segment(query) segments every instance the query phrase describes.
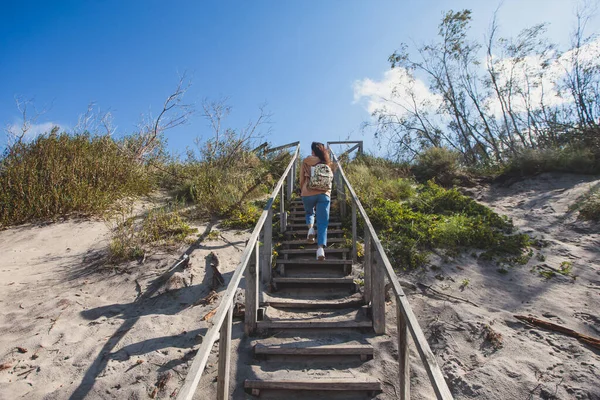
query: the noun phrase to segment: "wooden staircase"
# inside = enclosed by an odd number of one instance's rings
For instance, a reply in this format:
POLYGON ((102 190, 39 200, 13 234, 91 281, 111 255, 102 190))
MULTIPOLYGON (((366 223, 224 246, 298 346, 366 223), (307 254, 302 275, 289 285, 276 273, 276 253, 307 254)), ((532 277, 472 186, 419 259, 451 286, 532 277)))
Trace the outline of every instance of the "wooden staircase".
MULTIPOLYGON (((359 399, 372 398, 381 392, 381 383, 362 371, 370 371, 373 362, 384 363, 390 360, 369 360, 374 354, 370 339, 386 333, 385 281, 389 281, 396 309, 396 338, 389 344, 397 343, 397 379, 393 379, 394 398, 410 400, 409 340, 410 336, 438 400, 452 400, 452 395, 427 341, 366 211, 344 173, 339 160, 330 149, 331 156, 337 168, 334 174, 334 190, 340 198, 339 207, 340 215, 351 220, 351 240, 345 238, 337 215, 332 215, 325 261, 316 262, 316 246, 307 244, 302 201, 291 199, 291 210, 287 208, 297 180, 300 157, 299 141, 262 151, 266 153, 295 147, 291 160, 276 185, 248 241, 214 316, 177 395, 177 400, 191 400, 208 398, 197 388, 210 357, 216 349, 218 355, 216 400, 230 399, 230 389, 234 389, 234 399, 246 399, 253 395, 260 395, 262 399, 292 400, 301 399, 359 399), (239 342, 235 384, 231 381, 231 368, 234 305, 244 279, 244 335, 239 342), (275 199, 279 199, 279 231, 284 238, 276 260, 276 270, 272 268, 275 199), (364 244, 364 254, 361 266, 351 263, 357 254, 357 241, 359 237, 364 244), (356 267, 364 273, 364 287, 360 292, 355 282, 356 267), (358 233, 358 217, 362 221, 364 232, 358 233)), ((363 142, 351 142, 357 144, 345 153, 357 149, 361 152, 363 142)), ((327 142, 331 145, 350 142, 327 142)))
POLYGON ((323 398, 374 398, 382 389, 379 381, 359 371, 361 365, 374 357, 373 346, 365 339, 372 334, 373 323, 363 297, 355 281, 351 257, 351 248, 340 247, 345 241, 338 215, 331 215, 328 233, 328 245, 333 246, 326 249, 326 261, 316 261, 316 245, 308 245, 306 239, 307 232, 301 200, 292 200, 285 238, 280 249, 272 279, 270 292, 264 292, 260 304, 264 311, 262 320, 257 322, 257 331, 265 337, 252 340, 255 364, 245 366, 254 378, 245 380, 244 387, 247 392, 256 396, 281 399, 287 397, 312 399, 323 398), (275 337, 267 337, 272 331, 278 331, 275 337))

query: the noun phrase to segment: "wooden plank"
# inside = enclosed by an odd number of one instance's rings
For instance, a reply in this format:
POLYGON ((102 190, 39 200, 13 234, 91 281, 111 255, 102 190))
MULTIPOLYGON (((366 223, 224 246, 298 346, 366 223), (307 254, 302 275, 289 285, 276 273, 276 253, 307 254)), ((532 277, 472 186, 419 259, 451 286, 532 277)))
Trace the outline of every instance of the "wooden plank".
POLYGON ((341 166, 333 154, 334 161, 336 160, 339 172, 342 178, 346 183, 351 196, 357 201, 358 210, 370 232, 375 250, 381 257, 385 268, 385 272, 390 280, 394 292, 401 305, 401 309, 406 319, 408 328, 411 333, 413 340, 427 373, 435 393, 438 400, 442 400, 453 399, 446 382, 437 363, 435 356, 432 352, 420 326, 410 306, 396 275, 394 270, 370 221, 367 214, 346 177, 341 166))
POLYGON ((292 277, 277 277, 273 278, 273 282, 277 283, 290 284, 347 284, 353 284, 354 282, 353 278, 322 278, 312 277, 308 278, 292 277))
MULTIPOLYGON (((306 228, 307 225, 304 223, 288 223, 288 225, 287 226, 291 228, 306 228)), ((329 222, 328 227, 341 227, 343 223, 339 222, 329 222)))
POLYGON ((293 173, 294 167, 292 167, 292 169, 290 173, 287 178, 287 186, 286 184, 287 192, 287 198, 290 200, 293 192, 293 173))
POLYGON ((349 345, 345 344, 339 345, 332 345, 312 346, 308 347, 302 344, 291 343, 290 345, 264 345, 259 343, 255 345, 254 350, 255 355, 363 355, 372 356, 374 352, 373 346, 369 344, 355 344, 349 345))
MULTIPOLYGON (((305 217, 303 212, 301 216, 292 216, 288 217, 288 222, 296 224, 301 224, 306 227, 305 217)), ((330 216, 329 226, 331 226, 331 224, 341 223, 342 222, 338 220, 340 219, 333 218, 330 216)))
MULTIPOLYGON (((314 254, 316 248, 311 248, 313 249, 283 249, 278 251, 279 254, 314 254)), ((346 253, 351 251, 351 249, 345 248, 327 248, 325 253, 332 254, 346 253)))
POLYGON ((287 230, 287 216, 285 208, 285 191, 283 187, 282 187, 280 191, 280 232, 283 233, 287 230))
POLYGON ((288 320, 283 320, 279 321, 258 321, 257 326, 258 330, 275 329, 340 329, 363 328, 368 328, 372 327, 372 321, 357 321, 353 320, 341 321, 306 320, 299 321, 288 320))
POLYGON ((328 141, 327 144, 327 146, 334 144, 359 144, 363 142, 364 141, 328 141))
POLYGON ((361 144, 356 144, 348 149, 342 153, 339 157, 342 158, 347 155, 351 153, 353 151, 358 149, 360 155, 360 152, 361 144))
POLYGON ((373 262, 371 272, 371 299, 373 323, 374 330, 376 334, 385 334, 386 330, 385 317, 385 276, 381 259, 377 251, 375 251, 373 255, 373 262))
POLYGON ((352 201, 352 213, 351 217, 352 223, 352 258, 353 262, 357 263, 357 211, 356 202, 353 198, 352 201))
MULTIPOLYGON (((252 150, 253 153, 259 152, 259 151, 264 149, 268 147, 268 142, 265 142, 263 143, 252 150)), ((264 151, 263 152, 264 154, 264 151)))
POLYGON ((191 400, 205 367, 213 345, 220 333, 220 329, 232 304, 236 294, 237 289, 246 270, 248 262, 250 259, 267 216, 268 211, 272 206, 277 193, 281 190, 286 176, 291 168, 291 164, 299 157, 299 146, 298 146, 289 164, 276 185, 255 227, 241 256, 241 260, 233 274, 226 291, 222 298, 216 313, 212 320, 213 326, 208 330, 187 374, 182 387, 178 393, 177 400, 191 400))
POLYGON ((410 400, 410 372, 408 336, 408 330, 406 321, 401 309, 401 306, 398 302, 396 307, 397 313, 398 341, 398 354, 399 376, 399 391, 398 395, 400 400, 410 400))
POLYGON ((277 259, 275 263, 280 264, 313 265, 352 265, 352 260, 334 259, 326 259, 321 261, 314 259, 277 259))
POLYGON ((272 390, 292 390, 315 391, 381 391, 381 386, 380 382, 374 379, 363 378, 339 379, 310 378, 305 380, 245 380, 244 385, 245 389, 272 390))
MULTIPOLYGON (((306 238, 302 239, 287 240, 280 242, 284 245, 301 245, 310 246, 312 245, 316 250, 316 244, 308 244, 306 238)), ((333 243, 342 243, 346 241, 346 239, 344 238, 328 238, 328 244, 333 243)))
POLYGON ((364 282, 364 290, 365 300, 368 304, 373 300, 371 295, 372 291, 371 279, 372 275, 372 242, 370 232, 367 225, 365 223, 364 234, 364 255, 363 260, 364 282))
MULTIPOLYGON (((309 230, 305 229, 304 230, 288 231, 285 232, 286 235, 307 235, 309 230)), ((341 229, 328 229, 327 234, 341 234, 345 232, 341 229)))
POLYGON ((217 391, 217 400, 229 400, 229 395, 230 368, 231 354, 231 341, 232 327, 233 303, 220 330, 218 364, 217 391))
POLYGON ((246 273, 245 309, 245 332, 248 336, 253 335, 256 330, 256 325, 258 312, 259 292, 259 279, 258 275, 259 257, 259 243, 256 242, 252 258, 249 263, 246 273))
POLYGON ((272 264, 273 249, 272 242, 272 230, 273 210, 270 208, 263 228, 263 242, 261 258, 261 282, 264 284, 269 284, 271 280, 272 264))
POLYGON ((340 300, 307 300, 296 299, 288 301, 278 300, 269 300, 261 305, 277 308, 289 308, 312 309, 329 309, 352 308, 362 307, 365 303, 362 299, 340 300))
POLYGON ((300 142, 298 141, 296 142, 295 142, 283 145, 277 147, 271 148, 265 151, 265 155, 266 154, 273 152, 291 147, 298 146, 300 142))

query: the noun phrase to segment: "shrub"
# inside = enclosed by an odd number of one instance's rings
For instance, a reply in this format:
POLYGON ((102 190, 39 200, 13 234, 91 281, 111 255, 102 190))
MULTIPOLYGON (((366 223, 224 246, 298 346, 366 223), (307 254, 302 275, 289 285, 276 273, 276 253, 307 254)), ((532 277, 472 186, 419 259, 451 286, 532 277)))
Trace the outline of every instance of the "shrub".
POLYGON ((586 220, 591 220, 600 221, 600 191, 594 191, 584 200, 579 209, 579 217, 586 220))
POLYGON ((117 200, 126 196, 146 194, 152 189, 153 183, 144 166, 136 162, 124 152, 117 142, 108 136, 93 136, 89 134, 69 135, 65 133, 59 134, 54 130, 48 135, 39 137, 29 143, 18 144, 6 150, 0 161, 0 225, 6 226, 23 223, 31 220, 48 219, 74 214, 88 215, 101 213, 117 200))
POLYGON ((112 235, 109 247, 109 260, 114 263, 136 259, 143 257, 147 250, 152 247, 172 247, 187 241, 190 236, 198 231, 190 227, 181 216, 181 211, 178 206, 170 206, 160 207, 152 210, 140 218, 136 218, 133 214, 133 207, 130 203, 121 206, 106 214, 105 218, 111 227, 112 235))
POLYGON ((441 147, 433 147, 425 150, 418 155, 415 163, 412 168, 413 173, 418 180, 423 182, 433 179, 438 183, 444 186, 451 186, 459 182, 462 175, 460 172, 460 154, 454 151, 441 147))
POLYGON ((513 225, 509 220, 498 215, 488 208, 463 195, 457 189, 446 189, 430 181, 422 185, 411 184, 410 196, 400 202, 397 193, 387 194, 380 190, 394 178, 374 182, 370 189, 361 179, 368 175, 368 169, 361 167, 352 169, 351 179, 353 186, 357 180, 360 192, 366 193, 361 199, 382 242, 391 261, 396 265, 406 269, 419 267, 427 262, 429 252, 435 249, 442 249, 452 253, 457 253, 463 249, 472 248, 485 249, 484 256, 490 259, 499 258, 507 262, 517 262, 523 252, 530 244, 528 235, 512 235, 513 225))
POLYGON ((592 149, 578 146, 574 146, 568 145, 561 148, 529 149, 524 149, 519 153, 511 158, 502 171, 504 175, 511 175, 526 176, 533 175, 545 172, 561 172, 582 173, 587 174, 600 172, 600 162, 592 149))

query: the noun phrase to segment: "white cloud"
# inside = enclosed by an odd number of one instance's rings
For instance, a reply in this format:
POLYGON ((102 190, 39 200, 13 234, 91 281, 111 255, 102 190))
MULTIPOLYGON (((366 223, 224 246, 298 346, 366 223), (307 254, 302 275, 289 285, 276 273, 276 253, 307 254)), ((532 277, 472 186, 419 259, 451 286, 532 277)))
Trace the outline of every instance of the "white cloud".
MULTIPOLYGON (((410 99, 414 98, 420 111, 427 111, 435 113, 441 103, 441 97, 432 93, 426 83, 420 79, 414 78, 403 68, 397 68, 386 71, 380 81, 367 78, 355 81, 353 85, 354 95, 354 103, 359 103, 371 114, 377 110, 383 110, 401 117, 415 106, 410 99)), ((539 108, 542 100, 546 106, 558 106, 572 101, 568 96, 560 97, 555 84, 563 79, 570 67, 574 51, 572 50, 561 55, 548 67, 541 78, 536 77, 542 70, 540 58, 536 56, 525 57, 512 72, 512 79, 521 87, 526 87, 526 77, 529 77, 530 85, 529 102, 535 108, 539 108)), ((589 65, 600 67, 600 38, 581 47, 580 52, 580 60, 589 65)), ((510 78, 512 59, 494 57, 495 69, 500 72, 499 85, 504 85, 510 78)), ((496 96, 492 95, 484 101, 492 114, 499 118, 501 117, 501 106, 496 96)), ((525 100, 519 95, 515 95, 511 100, 513 108, 517 111, 525 111, 525 100)))
MULTIPOLYGON (((36 138, 41 135, 45 134, 50 133, 52 129, 56 126, 58 126, 61 132, 65 130, 60 124, 52 122, 44 122, 46 123, 32 124, 28 127, 26 134, 23 139, 26 141, 32 140, 36 138)), ((22 124, 17 123, 13 123, 8 125, 6 129, 10 136, 19 136, 22 131, 22 124)))
POLYGON ((441 97, 432 93, 427 86, 422 80, 413 78, 405 68, 395 68, 385 72, 382 80, 377 81, 367 78, 355 81, 353 86, 354 90, 354 102, 363 104, 367 111, 371 114, 377 110, 385 109, 388 112, 401 116, 408 112, 406 110, 414 107, 412 100, 413 98, 418 105, 432 111, 436 110, 441 102, 441 97))

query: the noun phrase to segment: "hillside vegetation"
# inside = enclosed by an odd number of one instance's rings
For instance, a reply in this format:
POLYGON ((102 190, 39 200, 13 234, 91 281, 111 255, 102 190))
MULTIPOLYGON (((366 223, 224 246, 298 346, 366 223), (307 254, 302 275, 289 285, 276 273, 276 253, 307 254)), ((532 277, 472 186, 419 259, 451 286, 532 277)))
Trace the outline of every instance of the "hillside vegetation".
MULTIPOLYGON (((425 265, 431 252, 442 251, 445 258, 467 250, 480 257, 497 260, 500 265, 510 266, 528 261, 526 251, 534 242, 526 235, 514 233, 512 222, 466 196, 454 188, 445 188, 435 183, 434 179, 420 182, 410 175, 410 169, 404 164, 396 164, 384 159, 368 156, 361 156, 346 165, 348 177, 363 204, 369 211, 369 216, 393 263, 408 269, 425 265)), ((430 166, 419 164, 414 168, 418 171, 434 169, 430 166)), ((444 174, 450 171, 444 168, 444 174)))

